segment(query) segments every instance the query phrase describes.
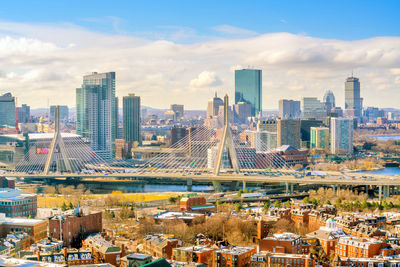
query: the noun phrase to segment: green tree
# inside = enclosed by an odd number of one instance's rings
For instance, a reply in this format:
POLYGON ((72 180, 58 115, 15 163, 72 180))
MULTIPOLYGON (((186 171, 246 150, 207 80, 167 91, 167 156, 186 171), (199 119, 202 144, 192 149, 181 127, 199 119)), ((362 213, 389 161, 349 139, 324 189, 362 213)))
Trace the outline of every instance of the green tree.
POLYGON ((306 204, 310 203, 309 197, 308 196, 303 199, 303 203, 306 204))
POLYGON ((69 202, 68 209, 73 209, 74 207, 72 203, 73 202, 69 202))
POLYGON ((238 197, 242 197, 241 196, 243 192, 243 191, 244 190, 240 189, 237 194, 238 197))
POLYGON ((61 210, 64 211, 65 211, 67 210, 67 206, 65 202, 64 201, 61 207, 61 210))
POLYGON ((242 209, 242 207, 240 203, 236 203, 235 206, 235 211, 238 212, 242 209))
POLYGON ((275 200, 277 201, 274 201, 273 206, 276 207, 281 207, 282 205, 282 204, 279 200, 275 200))

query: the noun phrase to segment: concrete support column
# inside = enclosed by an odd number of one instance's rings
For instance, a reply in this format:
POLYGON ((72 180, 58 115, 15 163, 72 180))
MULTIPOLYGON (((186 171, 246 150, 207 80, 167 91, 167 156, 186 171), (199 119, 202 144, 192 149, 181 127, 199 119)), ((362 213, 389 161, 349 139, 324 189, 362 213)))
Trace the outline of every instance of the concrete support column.
POLYGON ((192 178, 187 178, 186 183, 187 181, 187 189, 188 191, 192 191, 192 181, 193 183, 192 178))
POLYGON ((290 187, 290 193, 293 193, 294 191, 294 184, 291 184, 290 187))
POLYGON ((380 184, 378 187, 379 192, 378 190, 379 193, 378 194, 379 203, 382 199, 382 187, 380 184))
POLYGON ((214 189, 216 192, 220 192, 221 190, 221 183, 219 181, 213 180, 212 182, 214 189))
POLYGON ((367 184, 365 187, 365 192, 368 196, 369 192, 369 187, 367 184))
POLYGON ((385 186, 387 187, 386 192, 387 190, 387 194, 386 197, 390 197, 390 185, 385 186))
POLYGON ((289 192, 289 186, 288 182, 285 182, 286 191, 285 191, 287 195, 289 192))
POLYGON ((244 180, 242 181, 243 187, 243 192, 246 188, 246 181, 244 180))
POLYGON ((336 190, 335 185, 332 185, 332 189, 334 194, 337 192, 334 190, 336 190))

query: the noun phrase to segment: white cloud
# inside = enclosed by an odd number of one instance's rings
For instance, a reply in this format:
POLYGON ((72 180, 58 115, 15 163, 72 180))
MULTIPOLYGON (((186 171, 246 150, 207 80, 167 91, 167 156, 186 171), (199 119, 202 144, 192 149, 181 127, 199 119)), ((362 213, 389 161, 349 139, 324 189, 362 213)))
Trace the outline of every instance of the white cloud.
MULTIPOLYGON (((161 40, 152 40, 136 36, 103 34, 70 24, 31 24, 0 22, 0 58, 2 63, 0 75, 0 94, 10 89, 18 98, 20 103, 26 103, 34 107, 45 107, 43 99, 50 98, 50 104, 62 104, 75 105, 75 89, 82 84, 82 76, 93 71, 103 72, 115 70, 117 77, 116 85, 118 97, 132 92, 141 96, 143 105, 165 108, 177 101, 184 102, 187 109, 205 109, 208 102, 217 86, 221 95, 228 93, 233 98, 234 84, 234 69, 248 66, 263 69, 263 108, 268 109, 277 108, 278 100, 282 98, 299 98, 303 96, 317 96, 321 99, 325 90, 332 89, 339 105, 343 102, 344 80, 353 71, 361 80, 361 93, 366 105, 399 107, 398 100, 400 96, 399 87, 400 37, 383 37, 354 41, 324 39, 286 33, 277 33, 252 36, 248 38, 208 40, 185 44, 179 43, 170 36, 161 40), (376 97, 376 92, 380 88, 380 97, 376 97)), ((197 34, 188 30, 189 35, 197 34)))
POLYGON ((250 30, 245 29, 229 25, 219 25, 212 28, 212 29, 216 31, 224 34, 233 35, 248 36, 252 36, 257 35, 257 32, 250 30))
POLYGON ((212 87, 216 86, 221 85, 221 81, 215 72, 205 71, 204 71, 200 73, 197 78, 191 80, 190 83, 190 87, 197 87, 195 88, 204 87, 212 87))

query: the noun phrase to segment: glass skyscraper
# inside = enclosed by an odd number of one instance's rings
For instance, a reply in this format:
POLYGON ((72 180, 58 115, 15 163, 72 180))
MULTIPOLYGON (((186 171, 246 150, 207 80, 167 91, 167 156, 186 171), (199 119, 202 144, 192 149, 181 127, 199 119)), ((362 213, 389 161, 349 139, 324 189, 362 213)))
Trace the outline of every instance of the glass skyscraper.
POLYGON ((15 97, 13 97, 11 93, 6 93, 0 96, 0 125, 5 125, 11 127, 15 127, 16 125, 16 114, 15 97))
POLYGON ((360 96, 360 83, 358 78, 352 76, 352 77, 347 78, 345 82, 345 108, 348 115, 351 115, 355 117, 361 118, 362 114, 362 99, 360 96))
POLYGON ((251 115, 254 116, 262 115, 262 70, 252 69, 242 69, 240 70, 235 70, 235 104, 242 102, 246 103, 251 104, 251 115))
POLYGON ((101 73, 94 72, 90 75, 83 76, 83 82, 82 87, 76 89, 77 124, 77 133, 88 139, 90 142, 92 150, 101 156, 106 159, 111 158, 112 154, 112 148, 117 134, 118 118, 117 106, 115 94, 115 72, 101 73))
POLYGON ((136 141, 140 144, 141 143, 140 126, 140 97, 133 94, 128 95, 123 97, 123 137, 127 143, 131 144, 136 141))

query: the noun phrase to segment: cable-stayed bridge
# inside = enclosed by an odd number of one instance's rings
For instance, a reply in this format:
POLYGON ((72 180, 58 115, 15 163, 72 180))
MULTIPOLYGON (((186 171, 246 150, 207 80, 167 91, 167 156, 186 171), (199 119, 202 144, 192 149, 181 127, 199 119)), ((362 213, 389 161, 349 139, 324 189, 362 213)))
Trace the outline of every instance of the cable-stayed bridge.
POLYGON ((239 135, 230 127, 228 112, 228 97, 225 96, 223 127, 219 129, 213 129, 203 126, 197 127, 176 143, 167 148, 162 149, 152 157, 133 161, 106 161, 90 147, 90 144, 81 138, 74 136, 64 136, 60 131, 58 115, 58 109, 56 109, 56 122, 54 136, 50 143, 45 142, 28 145, 24 155, 16 165, 15 172, 6 175, 9 176, 31 178, 76 178, 107 177, 141 179, 152 178, 163 178, 187 180, 188 184, 194 180, 201 181, 212 181, 216 187, 221 182, 242 182, 245 188, 246 182, 259 183, 286 183, 286 190, 289 191, 289 186, 295 184, 317 184, 333 186, 348 185, 357 185, 366 186, 375 185, 379 187, 379 192, 388 195, 392 187, 400 185, 400 181, 397 177, 375 176, 371 179, 363 179, 362 174, 358 173, 344 175, 338 172, 329 172, 326 177, 304 176, 303 172, 296 171, 277 151, 270 149, 260 138, 249 143, 240 139, 239 135))

